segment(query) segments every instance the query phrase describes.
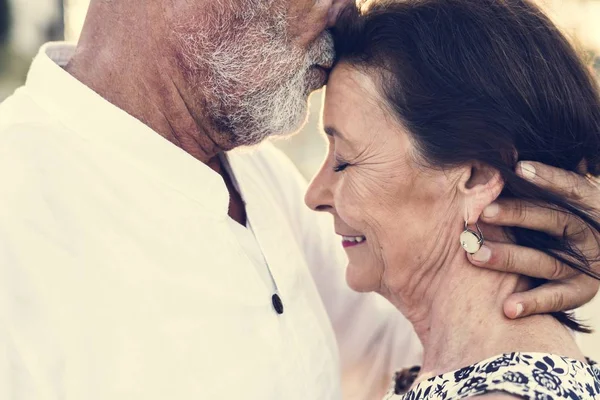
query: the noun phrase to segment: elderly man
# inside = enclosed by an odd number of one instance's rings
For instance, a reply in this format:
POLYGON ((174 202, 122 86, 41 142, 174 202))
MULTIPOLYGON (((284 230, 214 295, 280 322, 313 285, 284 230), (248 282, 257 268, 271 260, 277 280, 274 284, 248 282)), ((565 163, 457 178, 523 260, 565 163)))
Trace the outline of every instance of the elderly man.
MULTIPOLYGON (((305 119, 307 95, 324 84, 333 59, 332 42, 327 31, 343 1, 319 0, 124 1, 93 0, 79 45, 47 44, 33 62, 26 85, 0 106, 0 306, 0 399, 49 399, 180 399, 325 400, 342 398, 340 380, 343 373, 347 398, 376 398, 395 368, 419 362, 419 347, 407 322, 374 297, 350 292, 344 281, 345 259, 328 222, 303 206, 304 183, 288 160, 266 142, 249 153, 231 150, 260 143, 267 137, 295 132, 305 119)), ((562 280, 506 300, 508 317, 577 306, 594 296, 598 286, 584 276, 569 276, 546 255, 521 248, 490 243, 491 253, 476 255, 479 265, 494 268, 536 267, 537 274, 562 280)), ((499 210, 495 222, 546 229, 542 211, 508 203, 499 210)), ((536 174, 563 187, 571 176, 540 165, 536 174)), ((572 181, 578 192, 596 194, 595 188, 584 181, 572 181)), ((568 223, 556 217, 547 221, 557 224, 568 223)))

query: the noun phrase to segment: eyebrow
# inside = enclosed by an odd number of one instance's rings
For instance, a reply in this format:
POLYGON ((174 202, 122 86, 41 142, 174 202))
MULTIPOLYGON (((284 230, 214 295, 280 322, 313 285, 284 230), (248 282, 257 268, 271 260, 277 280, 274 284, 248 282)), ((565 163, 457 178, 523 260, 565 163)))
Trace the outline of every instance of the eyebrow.
POLYGON ((329 136, 336 137, 347 141, 343 134, 341 134, 338 130, 333 127, 329 126, 325 126, 324 129, 325 133, 329 136))

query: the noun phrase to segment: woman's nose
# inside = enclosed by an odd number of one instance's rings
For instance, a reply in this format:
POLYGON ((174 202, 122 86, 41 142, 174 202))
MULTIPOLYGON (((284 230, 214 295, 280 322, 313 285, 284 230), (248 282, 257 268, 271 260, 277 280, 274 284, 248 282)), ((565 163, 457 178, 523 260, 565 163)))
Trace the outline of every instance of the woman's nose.
POLYGON ((309 208, 310 208, 314 211, 324 211, 333 212, 333 197, 331 189, 331 182, 325 171, 328 165, 324 165, 318 173, 313 179, 308 188, 305 198, 305 202, 309 208))

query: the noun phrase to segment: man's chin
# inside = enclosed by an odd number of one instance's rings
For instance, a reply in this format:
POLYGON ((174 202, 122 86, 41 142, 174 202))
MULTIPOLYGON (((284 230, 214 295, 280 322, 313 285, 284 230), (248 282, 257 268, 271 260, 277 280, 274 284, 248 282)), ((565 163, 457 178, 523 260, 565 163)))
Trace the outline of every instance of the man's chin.
POLYGON ((247 133, 238 133, 235 140, 233 142, 233 147, 239 147, 243 146, 246 147, 258 145, 267 139, 271 139, 275 140, 280 139, 284 139, 292 136, 299 132, 304 126, 307 120, 308 112, 304 112, 302 118, 298 118, 298 122, 294 124, 290 123, 288 126, 269 129, 259 135, 247 133))
POLYGON ((285 100, 279 102, 274 99, 281 99, 283 95, 281 92, 271 96, 270 115, 266 115, 261 118, 257 118, 250 116, 253 114, 247 114, 239 120, 252 121, 241 126, 230 125, 230 132, 234 132, 235 144, 243 146, 251 146, 256 145, 268 138, 283 138, 292 136, 304 127, 308 119, 308 103, 309 97, 312 91, 308 89, 306 84, 305 89, 303 94, 301 90, 288 91, 285 95, 285 100), (287 119, 282 117, 287 115, 287 119))
MULTIPOLYGON (((306 107, 304 111, 301 115, 299 114, 294 123, 290 123, 287 127, 283 127, 279 129, 274 129, 268 137, 275 138, 287 138, 292 136, 299 132, 305 126, 308 119, 308 107, 306 107)), ((308 96, 307 99, 308 102, 308 96)))

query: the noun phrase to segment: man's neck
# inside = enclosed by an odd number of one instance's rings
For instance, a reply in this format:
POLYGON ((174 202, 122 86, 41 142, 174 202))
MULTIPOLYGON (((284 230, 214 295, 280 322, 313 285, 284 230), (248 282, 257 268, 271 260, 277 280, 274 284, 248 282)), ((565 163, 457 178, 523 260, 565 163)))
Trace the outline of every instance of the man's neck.
POLYGON ((213 139, 216 134, 205 117, 192 115, 191 106, 183 96, 175 81, 170 79, 168 73, 158 75, 159 63, 138 69, 133 60, 125 70, 117 64, 113 64, 110 51, 100 50, 93 60, 89 60, 86 53, 77 53, 65 68, 70 74, 111 103, 136 118, 173 143, 207 165, 222 150, 213 139))
MULTIPOLYGON (((201 96, 193 97, 175 62, 175 57, 169 55, 169 45, 162 42, 166 38, 153 38, 153 29, 144 32, 144 24, 136 24, 138 31, 130 33, 128 24, 122 24, 123 32, 104 32, 92 21, 87 23, 74 56, 65 68, 67 72, 108 101, 150 127, 151 129, 211 168, 222 176, 230 194, 229 215, 240 224, 245 225, 246 219, 244 205, 227 172, 222 166, 219 154, 231 149, 226 137, 213 126, 210 118, 202 114, 203 106, 201 96), (126 46, 121 41, 113 40, 115 35, 129 38, 126 46)), ((103 2, 94 2, 92 7, 104 7, 103 2)))
POLYGON ((70 74, 111 103, 143 122, 156 132, 204 163, 208 163, 223 151, 230 150, 228 138, 213 125, 211 118, 204 114, 206 104, 198 88, 193 88, 181 68, 177 50, 177 41, 170 27, 166 26, 165 9, 159 2, 146 2, 142 4, 127 2, 108 2, 97 0, 91 2, 87 18, 74 56, 65 68, 70 74), (106 19, 110 19, 112 24, 106 25, 106 19))
POLYGON ((526 279, 515 275, 480 269, 470 265, 462 253, 451 264, 443 267, 443 271, 430 282, 426 295, 417 303, 420 310, 409 310, 408 315, 423 344, 424 350, 424 357, 420 379, 424 379, 457 369, 503 353, 517 351, 550 352, 583 360, 583 356, 577 347, 569 331, 549 315, 535 316, 513 321, 505 317, 503 311, 503 302, 510 294, 527 289, 529 285, 526 279))

